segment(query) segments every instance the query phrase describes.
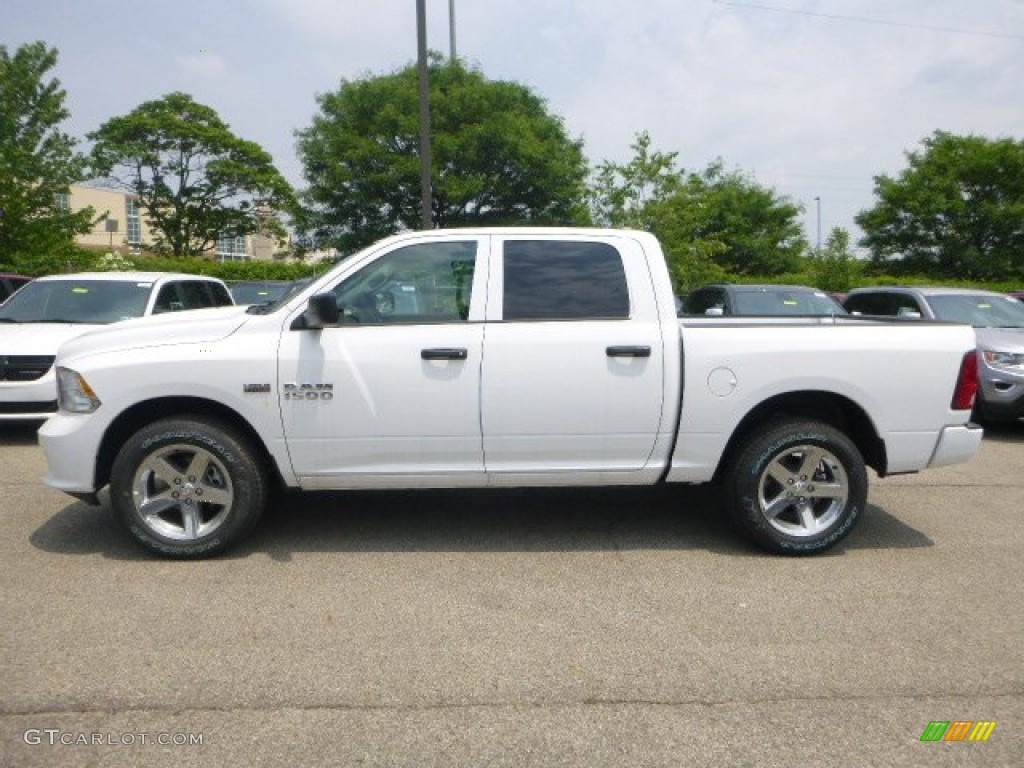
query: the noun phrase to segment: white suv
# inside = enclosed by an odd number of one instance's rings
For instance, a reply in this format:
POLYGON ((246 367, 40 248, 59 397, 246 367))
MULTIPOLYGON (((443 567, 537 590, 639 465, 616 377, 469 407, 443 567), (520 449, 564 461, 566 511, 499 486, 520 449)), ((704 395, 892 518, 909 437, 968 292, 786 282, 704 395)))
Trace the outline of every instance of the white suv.
POLYGON ((122 320, 167 312, 230 305, 234 303, 226 286, 221 280, 203 276, 173 273, 105 272, 40 277, 25 286, 0 307, 0 420, 46 419, 57 410, 57 388, 52 363, 61 343, 95 328, 122 320))

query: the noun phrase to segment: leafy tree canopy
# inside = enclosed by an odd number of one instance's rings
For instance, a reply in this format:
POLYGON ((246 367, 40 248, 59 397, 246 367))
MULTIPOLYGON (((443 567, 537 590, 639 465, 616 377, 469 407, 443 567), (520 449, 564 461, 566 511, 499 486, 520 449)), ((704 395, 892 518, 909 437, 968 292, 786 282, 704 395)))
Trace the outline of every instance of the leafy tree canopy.
MULTIPOLYGON (((586 222, 585 196, 587 168, 581 141, 568 138, 561 119, 547 112, 545 102, 522 84, 488 80, 477 70, 432 56, 429 67, 431 124, 433 224, 440 227, 509 224, 570 224, 586 222)), ((419 227, 421 199, 419 147, 418 69, 412 64, 391 74, 342 82, 337 91, 319 96, 320 112, 307 129, 298 132, 297 146, 308 184, 306 229, 318 239, 348 251, 403 229, 419 227)))
POLYGON ((861 243, 869 248, 876 264, 885 263, 887 271, 918 272, 958 279, 1006 280, 1024 278, 1024 142, 1007 138, 994 140, 976 136, 959 136, 939 131, 923 141, 923 150, 907 153, 908 167, 895 177, 880 175, 875 178, 876 205, 855 219, 866 234, 861 243))
POLYGON ((778 275, 799 269, 806 244, 798 219, 800 208, 736 171, 726 171, 721 161, 714 162, 701 172, 686 172, 677 166, 677 153, 664 153, 652 149, 649 135, 640 133, 632 146, 634 156, 627 164, 603 163, 597 168, 591 188, 591 207, 597 221, 613 226, 630 226, 652 231, 662 240, 677 286, 688 287, 729 276, 778 275))
POLYGON ((212 108, 194 101, 188 94, 176 92, 142 104, 127 115, 111 118, 88 137, 95 142, 91 158, 96 174, 137 195, 151 228, 157 233, 157 247, 178 256, 210 250, 222 235, 235 236, 257 232, 282 233, 277 214, 294 210, 294 192, 274 166, 271 156, 256 143, 236 137, 212 108))
POLYGON ((56 79, 47 79, 47 74, 56 64, 58 52, 40 41, 21 46, 11 55, 5 46, 0 46, 0 269, 37 274, 58 270, 76 263, 78 255, 74 247, 74 237, 91 229, 93 214, 91 208, 71 213, 65 206, 70 184, 83 178, 84 159, 74 151, 75 141, 57 128, 69 115, 64 106, 65 93, 56 79))

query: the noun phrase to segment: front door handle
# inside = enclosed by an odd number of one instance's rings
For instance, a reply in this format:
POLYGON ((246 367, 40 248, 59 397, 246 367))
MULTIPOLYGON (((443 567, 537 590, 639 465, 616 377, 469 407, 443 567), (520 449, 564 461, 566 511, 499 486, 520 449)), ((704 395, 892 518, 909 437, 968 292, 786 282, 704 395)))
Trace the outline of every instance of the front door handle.
POLYGON ((421 350, 421 358, 424 360, 466 360, 468 356, 468 350, 465 348, 429 348, 421 350))
POLYGON ((651 356, 651 347, 647 346, 610 346, 606 348, 606 353, 608 357, 620 357, 643 358, 647 358, 651 356))

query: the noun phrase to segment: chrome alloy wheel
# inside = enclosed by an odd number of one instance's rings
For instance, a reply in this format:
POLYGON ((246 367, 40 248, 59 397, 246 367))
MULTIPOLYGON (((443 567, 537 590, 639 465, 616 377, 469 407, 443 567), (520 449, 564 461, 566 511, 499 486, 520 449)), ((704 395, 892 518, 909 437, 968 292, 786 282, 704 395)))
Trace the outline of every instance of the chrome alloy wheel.
POLYGON ((162 447, 146 456, 135 472, 132 487, 133 501, 141 522, 155 534, 170 539, 182 541, 196 540, 210 534, 227 519, 234 500, 234 491, 226 468, 218 458, 204 448, 190 444, 173 444, 162 447))
POLYGON ((850 483, 842 464, 834 454, 817 445, 799 445, 788 448, 774 457, 767 465, 758 482, 758 503, 761 514, 774 529, 789 536, 802 538, 817 535, 834 524, 843 512, 849 497, 850 483))

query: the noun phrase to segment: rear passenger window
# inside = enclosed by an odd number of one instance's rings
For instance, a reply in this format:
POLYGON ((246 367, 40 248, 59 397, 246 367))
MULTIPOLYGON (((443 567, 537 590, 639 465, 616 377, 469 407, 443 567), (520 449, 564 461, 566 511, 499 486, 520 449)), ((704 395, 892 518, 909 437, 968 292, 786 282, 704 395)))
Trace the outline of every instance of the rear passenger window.
POLYGON ((725 309, 725 300, 724 291, 720 289, 708 288, 696 291, 688 298, 685 304, 685 314, 705 315, 708 309, 715 308, 725 309))
POLYGON ((896 314, 890 294, 868 294, 858 294, 848 297, 844 304, 846 311, 860 313, 865 315, 888 316, 896 314))
POLYGON ((205 283, 201 281, 189 281, 181 283, 182 292, 184 297, 184 309, 197 309, 212 306, 209 294, 205 283))
POLYGON ((172 282, 164 284, 161 288, 154 306, 154 314, 181 310, 185 308, 184 301, 179 292, 179 283, 172 282))
POLYGON ((211 306, 226 306, 234 303, 227 288, 219 283, 207 283, 206 286, 212 298, 211 306))
POLYGON ((504 303, 503 316, 505 320, 551 320, 628 319, 630 310, 627 282, 621 256, 615 248, 605 243, 562 241, 515 241, 504 243, 504 303))

